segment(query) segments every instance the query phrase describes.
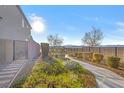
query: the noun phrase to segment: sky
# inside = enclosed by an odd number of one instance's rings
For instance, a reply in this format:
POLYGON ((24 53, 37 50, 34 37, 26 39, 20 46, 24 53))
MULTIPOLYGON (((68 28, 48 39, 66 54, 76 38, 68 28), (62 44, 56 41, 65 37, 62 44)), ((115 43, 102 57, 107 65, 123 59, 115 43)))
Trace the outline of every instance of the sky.
POLYGON ((102 45, 124 45, 124 6, 94 6, 81 5, 79 6, 68 6, 64 5, 59 6, 49 5, 48 6, 42 5, 41 6, 35 5, 34 6, 30 5, 23 5, 21 7, 24 13, 32 27, 32 29, 31 33, 34 40, 39 43, 43 42, 47 42, 47 36, 51 34, 53 35, 55 34, 59 34, 60 37, 64 39, 64 45, 82 45, 81 39, 84 35, 87 32, 91 31, 93 26, 94 27, 99 29, 103 32, 104 36, 103 40, 102 41, 102 45))

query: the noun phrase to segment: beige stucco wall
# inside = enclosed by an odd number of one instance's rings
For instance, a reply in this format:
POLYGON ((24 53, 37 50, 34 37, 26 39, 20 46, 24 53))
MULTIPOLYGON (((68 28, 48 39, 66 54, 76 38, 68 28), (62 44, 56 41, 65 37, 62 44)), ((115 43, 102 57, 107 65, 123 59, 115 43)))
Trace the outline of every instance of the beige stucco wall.
POLYGON ((34 41, 32 40, 31 39, 28 43, 28 57, 30 60, 35 59, 39 57, 41 53, 40 50, 40 45, 34 41))
POLYGON ((19 41, 15 40, 17 41, 10 40, 0 39, 0 64, 6 64, 11 63, 13 62, 13 58, 15 58, 15 60, 22 60, 27 59, 31 60, 36 59, 40 56, 40 45, 34 41, 33 40, 29 41, 19 41), (15 44, 12 43, 15 42, 15 44), (14 47, 14 51, 13 49, 14 47))
POLYGON ((5 64, 13 62, 13 41, 11 40, 6 40, 0 39, 0 64, 5 64))
POLYGON ((8 63, 12 63, 13 61, 13 40, 4 40, 6 41, 5 44, 5 63, 7 64, 8 63))
POLYGON ((4 49, 5 45, 3 40, 0 40, 0 64, 2 64, 4 62, 5 58, 4 59, 5 55, 4 57, 5 54, 4 49))

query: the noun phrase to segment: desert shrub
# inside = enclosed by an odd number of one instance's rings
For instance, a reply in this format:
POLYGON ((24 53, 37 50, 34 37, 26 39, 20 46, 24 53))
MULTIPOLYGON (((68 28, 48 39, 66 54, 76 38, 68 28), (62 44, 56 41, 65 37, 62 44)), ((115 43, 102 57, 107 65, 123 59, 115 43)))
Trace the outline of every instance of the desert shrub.
POLYGON ((80 59, 83 58, 83 53, 79 52, 77 52, 76 55, 76 57, 80 59))
POLYGON ((52 60, 50 61, 44 62, 40 62, 36 64, 33 68, 31 75, 27 77, 23 84, 22 86, 21 84, 22 87, 27 88, 72 88, 89 87, 96 87, 96 83, 94 75, 91 74, 93 73, 89 73, 89 71, 83 68, 80 64, 73 62, 70 61, 64 62, 61 60, 52 60), (90 77, 88 78, 85 77, 90 77))
POLYGON ((34 72, 45 73, 51 75, 52 74, 56 74, 54 75, 60 74, 64 72, 65 72, 65 70, 63 62, 61 60, 57 60, 57 61, 52 62, 54 61, 46 62, 45 62, 41 64, 37 64, 37 65, 38 66, 34 67, 33 72, 36 73, 34 72))
POLYGON ((80 58, 83 59, 83 52, 80 53, 80 58))
POLYGON ((64 68, 64 64, 62 60, 58 60, 56 61, 52 64, 50 66, 51 70, 50 68, 50 73, 48 74, 56 74, 54 75, 60 74, 65 72, 67 70, 64 68))
POLYGON ((27 77, 24 77, 18 80, 13 84, 11 85, 12 89, 14 87, 18 88, 22 88, 24 83, 25 83, 27 77))
POLYGON ((93 62, 95 62, 100 63, 103 59, 103 54, 97 53, 93 53, 93 62))
POLYGON ((75 52, 75 57, 77 57, 78 56, 78 52, 75 52))
POLYGON ((83 59, 90 61, 92 61, 93 57, 93 53, 91 52, 84 52, 83 55, 83 59))
POLYGON ((28 77, 27 78, 24 84, 23 83, 23 87, 28 88, 34 88, 40 83, 44 83, 43 86, 45 83, 48 76, 46 73, 41 73, 37 72, 39 73, 33 73, 28 77))
POLYGON ((123 68, 124 68, 124 62, 120 62, 119 66, 123 68))
POLYGON ((110 57, 108 57, 108 62, 107 62, 110 67, 114 68, 118 68, 120 60, 120 58, 112 56, 110 57))
POLYGON ((78 74, 81 73, 79 74, 84 73, 88 71, 82 67, 79 63, 73 62, 68 62, 65 64, 65 68, 69 70, 74 72, 74 73, 78 74))
POLYGON ((72 53, 68 53, 69 56, 73 57, 73 54, 72 53))
POLYGON ((68 54, 69 56, 74 57, 75 57, 75 53, 72 53, 72 52, 68 54))
POLYGON ((29 77, 23 86, 23 87, 30 88, 28 87, 32 88, 30 87, 42 88, 40 87, 45 88, 66 88, 64 87, 69 88, 74 88, 78 87, 76 88, 83 87, 83 84, 84 78, 79 79, 81 80, 78 79, 78 75, 77 75, 72 72, 67 72, 69 73, 63 73, 56 76, 57 75, 46 75, 46 78, 45 76, 42 72, 39 78, 38 78, 35 76, 32 77, 32 76, 29 77), (37 78, 37 80, 34 79, 37 78))
POLYGON ((64 87, 68 88, 79 87, 83 87, 83 80, 84 82, 83 78, 79 79, 78 76, 78 74, 73 74, 76 73, 80 73, 82 71, 83 73, 83 67, 78 64, 79 63, 72 64, 70 61, 70 63, 71 67, 73 65, 73 67, 69 69, 68 65, 66 69, 66 66, 62 64, 64 63, 60 61, 62 60, 57 60, 57 61, 49 63, 50 62, 46 63, 44 62, 41 64, 37 64, 33 70, 33 71, 32 75, 29 76, 25 82, 26 83, 22 86, 25 87, 38 87, 55 88, 59 87, 63 88, 64 87))
POLYGON ((39 78, 37 76, 39 75, 30 75, 26 80, 23 86, 23 87, 27 87, 28 85, 28 88, 32 88, 35 87, 36 83, 37 84, 39 78))

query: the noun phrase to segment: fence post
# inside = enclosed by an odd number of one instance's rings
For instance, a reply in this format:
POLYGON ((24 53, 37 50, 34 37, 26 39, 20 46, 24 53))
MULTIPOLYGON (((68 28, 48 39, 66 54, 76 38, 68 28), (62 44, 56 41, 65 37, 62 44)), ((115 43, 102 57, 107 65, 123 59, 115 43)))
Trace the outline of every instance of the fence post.
POLYGON ((89 53, 90 51, 90 45, 89 47, 89 53))
POLYGON ((99 53, 101 53, 101 49, 100 51, 101 48, 99 46, 99 53))
POLYGON ((85 52, 83 50, 83 46, 82 48, 82 52, 85 52))
POLYGON ((117 47, 115 47, 115 56, 117 56, 117 47))

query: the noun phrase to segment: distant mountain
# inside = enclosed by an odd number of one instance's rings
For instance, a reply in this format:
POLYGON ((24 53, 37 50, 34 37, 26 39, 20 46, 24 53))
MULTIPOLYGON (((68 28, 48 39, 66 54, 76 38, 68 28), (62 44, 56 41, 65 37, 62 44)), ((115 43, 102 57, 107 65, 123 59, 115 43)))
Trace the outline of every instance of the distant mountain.
POLYGON ((84 46, 74 45, 64 45, 65 48, 82 48, 84 46))
MULTIPOLYGON (((64 47, 69 48, 81 48, 86 46, 84 46, 72 45, 64 45, 64 47)), ((100 47, 124 47, 124 45, 100 45, 102 46, 97 46, 100 47)))
MULTIPOLYGON (((71 48, 80 48, 85 47, 87 46, 83 46, 79 45, 81 46, 77 45, 64 45, 62 46, 56 46, 60 48, 60 47, 71 48)), ((102 46, 97 46, 100 47, 124 47, 124 45, 100 45, 102 46)))
POLYGON ((124 45, 102 45, 102 47, 124 47, 124 45))

